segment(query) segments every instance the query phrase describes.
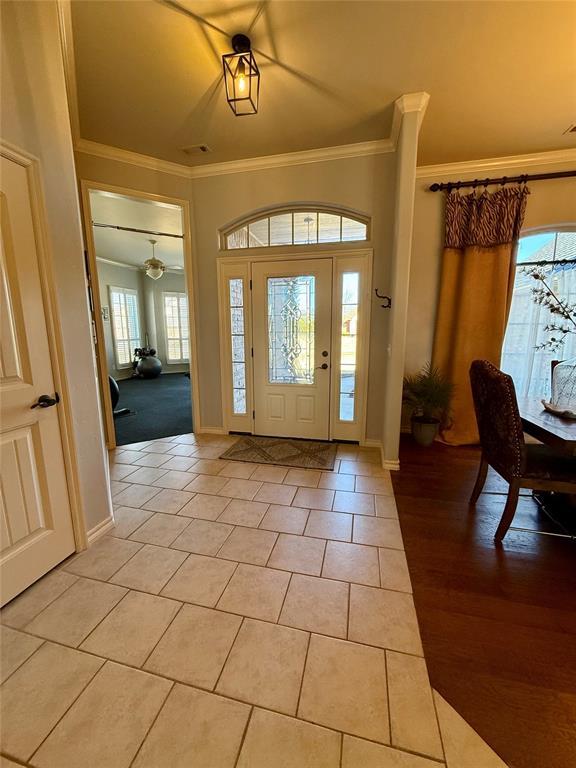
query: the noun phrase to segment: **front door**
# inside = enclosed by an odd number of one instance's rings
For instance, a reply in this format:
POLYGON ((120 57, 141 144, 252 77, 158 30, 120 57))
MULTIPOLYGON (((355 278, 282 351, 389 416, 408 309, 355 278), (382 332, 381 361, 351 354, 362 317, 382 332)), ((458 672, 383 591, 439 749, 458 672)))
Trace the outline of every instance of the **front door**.
POLYGON ((38 207, 30 204, 37 196, 31 162, 14 151, 2 149, 0 201, 0 462, 1 475, 0 516, 0 573, 2 605, 19 593, 72 553, 75 549, 56 395, 52 367, 44 290, 46 279, 43 271, 40 235, 42 224, 38 207), (48 397, 42 403, 45 407, 33 407, 41 395, 48 397))
POLYGON ((332 275, 332 258, 278 262, 259 262, 252 265, 252 277, 255 433, 261 435, 322 439, 329 439, 330 427, 330 378, 332 275))

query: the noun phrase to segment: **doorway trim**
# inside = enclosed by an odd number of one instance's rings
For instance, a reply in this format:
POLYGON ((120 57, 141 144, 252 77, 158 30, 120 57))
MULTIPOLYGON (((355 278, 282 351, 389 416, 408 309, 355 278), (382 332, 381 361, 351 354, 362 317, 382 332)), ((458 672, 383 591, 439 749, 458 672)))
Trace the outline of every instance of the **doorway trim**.
MULTIPOLYGON (((359 374, 359 398, 358 421, 352 424, 359 432, 358 436, 346 436, 345 429, 335 430, 335 424, 346 425, 338 420, 338 402, 335 396, 331 397, 329 439, 358 441, 361 445, 366 443, 366 429, 371 308, 371 296, 373 248, 351 248, 333 247, 321 250, 316 247, 293 246, 277 252, 276 248, 240 249, 222 252, 217 258, 219 315, 221 382, 221 398, 224 432, 255 432, 254 407, 254 372, 253 359, 250 353, 253 343, 251 278, 252 264, 260 262, 306 261, 312 259, 331 259, 333 263, 332 328, 331 360, 339 359, 340 337, 338 301, 339 276, 356 263, 363 277, 361 293, 360 331, 358 335, 357 362, 359 374), (250 299, 244 303, 247 414, 240 417, 233 414, 231 401, 232 383, 232 360, 227 281, 234 278, 242 278, 250 299)), ((331 393, 336 392, 338 366, 333 364, 331 372, 331 393)))
POLYGON ((106 444, 109 450, 116 448, 116 440, 112 404, 108 384, 108 369, 98 276, 95 245, 93 235, 90 196, 90 190, 105 191, 143 200, 177 205, 182 208, 185 276, 188 297, 189 315, 190 355, 189 367, 191 382, 192 423, 195 432, 201 432, 199 396, 199 380, 197 358, 196 304, 195 285, 195 262, 192 245, 190 204, 188 200, 166 196, 90 180, 80 179, 82 207, 82 219, 84 228, 86 248, 86 268, 94 334, 94 341, 106 444))

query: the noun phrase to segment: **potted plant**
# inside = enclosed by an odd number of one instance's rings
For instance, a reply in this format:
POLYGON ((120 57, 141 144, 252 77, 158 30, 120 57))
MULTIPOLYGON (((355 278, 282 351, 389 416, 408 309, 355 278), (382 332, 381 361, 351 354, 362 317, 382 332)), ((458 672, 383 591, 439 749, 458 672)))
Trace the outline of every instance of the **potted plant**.
POLYGON ((438 432, 441 422, 446 419, 448 412, 453 390, 453 384, 436 368, 429 363, 418 373, 406 376, 404 380, 403 401, 412 406, 411 426, 412 434, 417 443, 423 446, 428 446, 432 444, 438 432))

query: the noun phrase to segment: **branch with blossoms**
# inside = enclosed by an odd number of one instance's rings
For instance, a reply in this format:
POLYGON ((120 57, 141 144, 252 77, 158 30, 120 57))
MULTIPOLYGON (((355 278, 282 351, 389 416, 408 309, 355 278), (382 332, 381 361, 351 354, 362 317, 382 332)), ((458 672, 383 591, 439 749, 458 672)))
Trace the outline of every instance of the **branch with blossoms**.
POLYGON ((569 302, 556 294, 548 283, 543 263, 522 269, 524 273, 529 275, 540 284, 536 287, 532 287, 531 292, 535 303, 546 308, 554 317, 553 321, 544 327, 544 331, 550 334, 549 338, 536 346, 537 351, 545 349, 555 353, 561 350, 569 334, 576 334, 576 303, 569 302))

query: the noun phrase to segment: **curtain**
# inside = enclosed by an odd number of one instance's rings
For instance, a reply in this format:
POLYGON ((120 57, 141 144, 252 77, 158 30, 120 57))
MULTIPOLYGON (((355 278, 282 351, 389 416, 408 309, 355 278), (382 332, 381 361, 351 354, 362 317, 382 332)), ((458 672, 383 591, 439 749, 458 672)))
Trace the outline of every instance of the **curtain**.
POLYGON ((451 191, 446 195, 445 236, 440 291, 432 361, 454 384, 450 423, 443 429, 442 438, 448 443, 456 445, 479 442, 469 380, 469 368, 473 359, 486 359, 499 368, 502 347, 514 283, 515 251, 525 212, 528 189, 523 185, 515 188, 503 188, 493 193, 459 195, 458 191, 451 191))

